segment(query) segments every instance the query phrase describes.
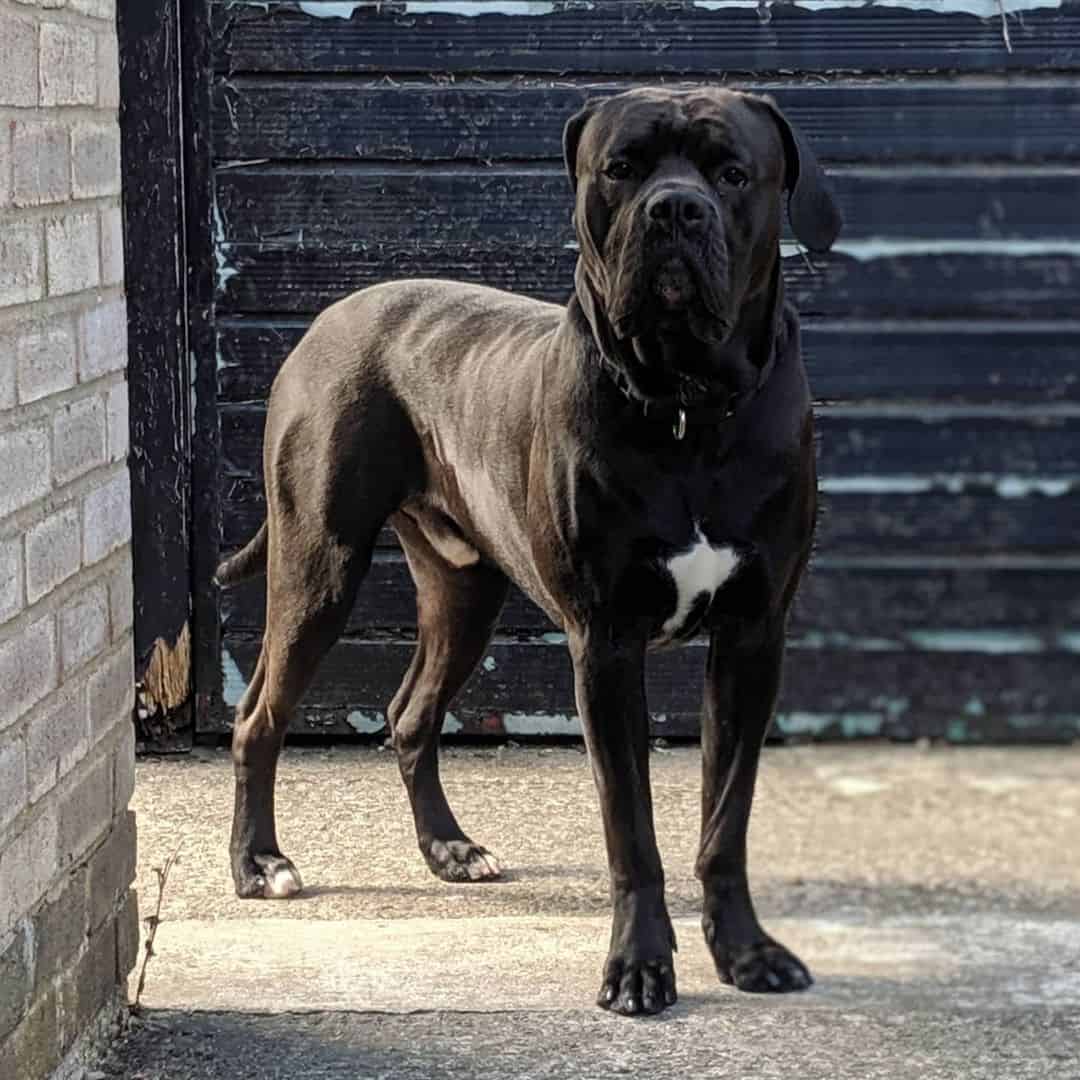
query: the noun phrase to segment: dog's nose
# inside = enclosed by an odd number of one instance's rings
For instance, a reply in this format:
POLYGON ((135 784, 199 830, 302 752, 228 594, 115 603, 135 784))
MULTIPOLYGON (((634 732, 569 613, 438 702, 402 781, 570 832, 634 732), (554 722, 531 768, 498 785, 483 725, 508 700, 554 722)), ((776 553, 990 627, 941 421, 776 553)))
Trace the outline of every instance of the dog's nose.
POLYGON ((668 189, 652 195, 646 203, 646 213, 649 221, 673 231, 678 228, 688 233, 698 232, 704 228, 711 211, 710 205, 702 195, 694 191, 683 191, 668 189))

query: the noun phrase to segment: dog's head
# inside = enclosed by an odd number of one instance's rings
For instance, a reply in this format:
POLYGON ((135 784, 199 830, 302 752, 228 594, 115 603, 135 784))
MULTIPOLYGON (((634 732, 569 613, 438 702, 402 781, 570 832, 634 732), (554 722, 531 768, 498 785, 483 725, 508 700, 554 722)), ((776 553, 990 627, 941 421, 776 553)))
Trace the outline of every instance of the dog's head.
POLYGON ((840 230, 841 218, 812 151, 771 99, 722 89, 642 88, 588 104, 567 122, 563 137, 566 163, 576 195, 574 219, 581 253, 576 280, 578 297, 603 349, 617 351, 639 370, 648 372, 651 384, 677 388, 680 380, 709 381, 708 363, 732 336, 749 302, 779 288, 778 264, 783 192, 788 192, 789 215, 795 236, 811 251, 828 250, 840 230))

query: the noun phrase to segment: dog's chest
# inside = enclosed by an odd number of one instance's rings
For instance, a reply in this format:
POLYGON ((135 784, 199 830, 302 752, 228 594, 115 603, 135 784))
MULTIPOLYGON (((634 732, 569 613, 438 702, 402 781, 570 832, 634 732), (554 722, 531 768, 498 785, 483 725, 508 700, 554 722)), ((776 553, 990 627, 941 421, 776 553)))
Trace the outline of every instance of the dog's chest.
POLYGON ((693 633, 703 620, 717 592, 735 573, 739 565, 740 555, 729 545, 711 543, 702 533, 700 527, 695 527, 694 535, 686 548, 662 561, 662 571, 668 575, 674 585, 675 598, 673 610, 668 613, 661 626, 656 641, 661 644, 674 641, 693 633))

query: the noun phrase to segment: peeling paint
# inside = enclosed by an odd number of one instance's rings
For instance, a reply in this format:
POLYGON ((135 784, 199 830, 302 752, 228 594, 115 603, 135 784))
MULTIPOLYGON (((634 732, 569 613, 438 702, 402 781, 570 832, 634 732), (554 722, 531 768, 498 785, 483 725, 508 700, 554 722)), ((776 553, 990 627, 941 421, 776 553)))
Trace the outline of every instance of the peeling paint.
POLYGON ((971 697, 964 706, 963 711, 966 715, 976 717, 985 715, 985 706, 981 700, 975 697, 971 697))
POLYGON ((377 734, 384 730, 386 723, 385 714, 381 712, 367 713, 354 710, 346 715, 346 721, 353 730, 360 734, 377 734))
MULTIPOLYGON (((474 17, 486 15, 521 16, 543 16, 556 12, 555 4, 549 0, 466 0, 406 0, 403 6, 404 13, 414 15, 446 14, 462 17, 474 17)), ((298 5, 300 11, 315 18, 350 20, 357 10, 364 8, 381 8, 380 0, 303 0, 298 5)))
POLYGON ((1045 652, 1047 647, 1038 635, 1020 631, 980 630, 926 630, 909 632, 906 636, 916 647, 928 651, 961 652, 978 653, 992 655, 1027 654, 1045 652))
POLYGON ((239 703, 247 689, 247 683, 234 659, 227 650, 222 650, 221 657, 221 664, 223 683, 223 699, 226 705, 234 709, 239 703))
POLYGON ((461 731, 463 727, 462 723, 452 712, 447 712, 444 717, 442 732, 445 734, 455 734, 461 731))
POLYGON ((507 735, 547 735, 581 736, 582 732, 579 717, 566 714, 544 714, 504 713, 503 718, 503 728, 507 735))
POLYGON ((789 6, 817 12, 870 7, 900 8, 944 15, 965 14, 985 19, 1032 10, 1061 8, 1062 0, 785 0, 779 5, 767 0, 694 0, 694 6, 703 10, 716 11, 728 9, 761 9, 766 11, 773 6, 789 6))
POLYGON ((838 649, 848 649, 858 651, 895 651, 904 648, 900 642, 890 639, 870 636, 864 637, 838 632, 811 631, 798 636, 794 636, 789 639, 789 645, 794 648, 811 650, 838 649))
POLYGON ((449 14, 468 17, 496 14, 507 16, 544 16, 555 13, 555 4, 549 0, 493 0, 489 2, 470 0, 406 0, 405 11, 410 14, 449 14))
POLYGON ((1080 653, 1080 631, 1073 630, 1063 632, 1056 635, 1056 643, 1058 647, 1064 651, 1075 653, 1080 653))
POLYGON ((226 233, 225 225, 216 196, 213 202, 214 236, 214 255, 216 267, 216 276, 217 288, 219 292, 223 291, 228 281, 239 274, 238 270, 229 265, 227 256, 232 251, 232 245, 225 240, 226 233))
POLYGON ((947 741, 957 743, 967 742, 972 740, 973 736, 966 721, 962 719, 953 719, 947 724, 945 730, 945 737, 947 741))
POLYGON ((189 624, 185 622, 173 645, 160 638, 155 641, 149 662, 139 686, 139 705, 150 713, 172 713, 188 701, 191 689, 191 637, 189 624))
POLYGON ((1024 478, 1012 476, 1000 478, 995 485, 996 493, 1005 498, 1027 497, 1033 494, 1037 494, 1048 497, 1060 497, 1070 492, 1073 486, 1073 481, 1068 479, 1054 479, 1024 478))
POLYGON ((829 729, 838 727, 846 738, 862 737, 870 737, 880 735, 885 718, 879 713, 858 712, 846 713, 818 713, 798 711, 777 714, 775 725, 784 735, 803 735, 819 737, 825 734, 829 729))
POLYGON ((313 0, 313 2, 299 2, 299 8, 301 12, 315 18, 329 18, 350 19, 357 9, 367 6, 371 6, 370 0, 350 0, 350 2, 332 2, 321 0, 313 0))
MULTIPOLYGON (((833 253, 847 256, 860 262, 865 262, 910 256, 955 255, 1026 257, 1055 255, 1073 257, 1080 256, 1080 242, 1054 239, 1035 240, 983 239, 898 239, 873 237, 863 240, 840 241, 831 248, 833 253)), ((783 244, 781 248, 792 247, 798 250, 796 245, 783 244)))
POLYGON ((541 639, 546 643, 554 645, 565 645, 568 639, 566 634, 562 632, 548 632, 541 635, 541 639))
POLYGON ((943 490, 951 494, 961 494, 970 489, 991 489, 1002 498, 1019 498, 1037 495, 1054 498, 1072 493, 1080 483, 1080 477, 1033 477, 973 473, 969 474, 934 474, 926 475, 900 474, 884 476, 870 474, 846 477, 823 477, 819 482, 819 490, 833 494, 920 494, 943 490))
POLYGON ((893 698, 882 694, 871 699, 870 704, 876 708, 883 708, 890 719, 895 720, 904 715, 910 708, 910 698, 893 698))
POLYGON ((489 655, 483 661, 482 666, 486 672, 490 673, 496 670, 498 665, 494 657, 489 655))

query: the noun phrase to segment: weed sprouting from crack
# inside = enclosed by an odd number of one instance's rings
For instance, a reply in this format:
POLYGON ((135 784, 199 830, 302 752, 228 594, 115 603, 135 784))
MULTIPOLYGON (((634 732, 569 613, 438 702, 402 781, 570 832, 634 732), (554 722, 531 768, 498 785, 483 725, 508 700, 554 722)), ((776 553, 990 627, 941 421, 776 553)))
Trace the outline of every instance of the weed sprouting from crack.
POLYGON ((178 846, 175 851, 166 858, 162 866, 152 868, 157 880, 157 897, 154 913, 143 920, 147 929, 143 956, 134 1000, 129 1007, 131 1013, 137 1015, 140 1010, 140 1002, 145 983, 148 963, 154 952, 153 946, 157 931, 162 921, 161 911, 169 875, 173 867, 179 863, 180 848, 178 846))

